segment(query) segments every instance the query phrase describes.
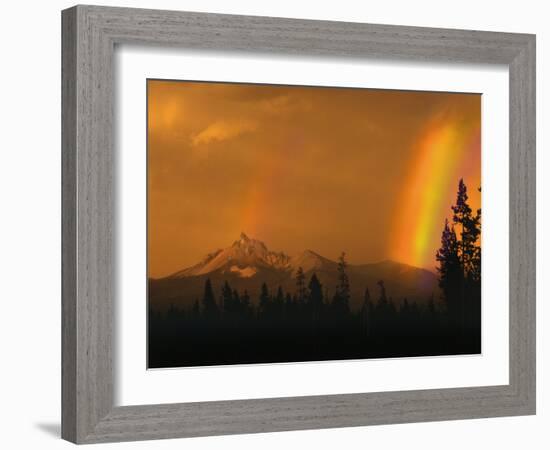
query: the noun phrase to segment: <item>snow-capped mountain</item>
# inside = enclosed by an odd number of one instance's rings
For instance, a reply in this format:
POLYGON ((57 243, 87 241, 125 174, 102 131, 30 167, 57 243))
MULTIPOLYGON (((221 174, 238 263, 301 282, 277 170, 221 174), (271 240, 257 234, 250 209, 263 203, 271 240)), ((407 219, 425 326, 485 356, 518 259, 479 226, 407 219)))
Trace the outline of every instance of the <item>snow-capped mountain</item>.
POLYGON ((214 272, 220 270, 224 272, 232 272, 247 277, 253 276, 259 269, 268 268, 279 270, 291 270, 290 261, 290 257, 281 252, 274 252, 269 250, 264 243, 258 240, 249 238, 245 233, 241 233, 240 238, 234 242, 231 246, 225 249, 219 249, 214 252, 209 254, 200 262, 193 266, 170 275, 170 278, 179 278, 202 275, 214 272))
MULTIPOLYGON (((202 296, 206 279, 210 279, 216 291, 220 290, 225 281, 240 292, 247 291, 253 303, 257 299, 261 285, 265 282, 271 291, 275 291, 280 286, 287 292, 292 294, 296 287, 295 275, 298 268, 302 268, 308 281, 314 272, 323 284, 326 293, 330 298, 338 282, 337 263, 310 250, 306 250, 299 254, 291 257, 284 253, 271 251, 264 243, 241 233, 240 237, 231 246, 211 252, 195 265, 179 271, 165 278, 149 280, 149 299, 153 307, 164 309, 171 304, 186 308, 202 296)), ((370 290, 375 299, 377 294, 377 282, 383 279, 388 295, 400 302, 404 298, 423 303, 438 292, 436 275, 429 271, 393 261, 384 261, 377 263, 358 265, 349 265, 347 271, 351 288, 351 306, 356 307, 362 303, 366 287, 370 290)))

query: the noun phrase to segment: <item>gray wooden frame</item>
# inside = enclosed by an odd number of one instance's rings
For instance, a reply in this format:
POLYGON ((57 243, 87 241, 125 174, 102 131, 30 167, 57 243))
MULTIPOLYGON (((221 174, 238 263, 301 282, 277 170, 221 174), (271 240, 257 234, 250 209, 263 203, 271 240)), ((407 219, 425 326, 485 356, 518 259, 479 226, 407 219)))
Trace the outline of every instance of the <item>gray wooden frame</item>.
POLYGON ((534 414, 535 404, 535 39, 533 35, 226 15, 88 6, 76 6, 62 12, 62 363, 62 438, 78 443, 86 443, 260 432, 534 414), (200 49, 360 58, 366 57, 507 65, 509 69, 510 95, 510 281, 509 385, 498 386, 316 396, 156 405, 114 406, 112 357, 114 296, 113 227, 114 208, 113 177, 113 58, 114 46, 120 42, 200 49))

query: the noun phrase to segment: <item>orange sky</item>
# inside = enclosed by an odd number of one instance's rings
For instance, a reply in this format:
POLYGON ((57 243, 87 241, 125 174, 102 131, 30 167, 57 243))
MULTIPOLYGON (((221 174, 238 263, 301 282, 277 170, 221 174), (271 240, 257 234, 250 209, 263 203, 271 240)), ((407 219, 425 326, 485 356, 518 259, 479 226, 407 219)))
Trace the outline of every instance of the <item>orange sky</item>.
POLYGON ((389 259, 433 269, 443 223, 454 201, 459 177, 465 178, 474 208, 480 206, 481 164, 481 96, 477 94, 457 94, 422 92, 148 80, 148 264, 150 277, 164 276, 196 263, 210 251, 228 246, 243 232, 254 238, 263 240, 270 249, 295 254, 307 248, 334 259, 345 250, 351 263, 365 263, 389 259))

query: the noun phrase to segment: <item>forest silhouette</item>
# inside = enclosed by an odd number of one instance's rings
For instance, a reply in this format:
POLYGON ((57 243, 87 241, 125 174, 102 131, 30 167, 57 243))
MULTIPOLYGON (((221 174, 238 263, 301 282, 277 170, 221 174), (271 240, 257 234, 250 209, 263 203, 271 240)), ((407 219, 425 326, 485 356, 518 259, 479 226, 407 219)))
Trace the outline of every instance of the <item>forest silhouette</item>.
POLYGON ((473 211, 469 205, 467 187, 460 179, 455 203, 451 208, 451 220, 445 219, 441 236, 441 245, 435 256, 440 293, 437 298, 433 295, 422 304, 406 299, 391 299, 382 279, 373 286, 365 286, 361 307, 355 311, 350 308, 351 291, 345 252, 340 255, 337 266, 338 280, 333 294, 329 296, 320 276, 313 272, 308 278, 300 266, 295 273, 295 290, 286 293, 281 286, 271 287, 263 282, 257 299, 252 299, 246 290, 240 292, 226 281, 220 286, 214 286, 210 279, 206 279, 202 298, 196 300, 191 308, 184 309, 173 304, 167 311, 155 310, 150 304, 148 320, 148 366, 152 368, 257 363, 311 361, 441 355, 474 354, 481 352, 481 209, 473 211))

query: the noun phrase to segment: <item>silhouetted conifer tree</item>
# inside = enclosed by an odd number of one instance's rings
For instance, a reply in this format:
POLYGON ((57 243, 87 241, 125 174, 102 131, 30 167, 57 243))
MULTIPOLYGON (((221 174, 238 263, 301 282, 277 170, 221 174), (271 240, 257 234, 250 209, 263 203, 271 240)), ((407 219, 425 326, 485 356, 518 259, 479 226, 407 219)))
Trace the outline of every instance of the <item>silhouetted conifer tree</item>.
POLYGON ((458 248, 459 252, 459 257, 464 274, 464 279, 471 279, 476 277, 474 268, 477 255, 476 243, 480 234, 480 212, 474 216, 468 202, 467 188, 462 179, 460 178, 457 195, 456 204, 451 207, 453 212, 453 221, 455 225, 459 226, 460 232, 460 240, 458 248))
POLYGON ((298 302, 301 304, 305 302, 306 292, 305 279, 305 275, 303 270, 302 267, 298 267, 296 274, 296 286, 297 290, 296 293, 298 302))
POLYGON ((277 293, 275 298, 275 302, 282 305, 284 302, 285 298, 283 290, 281 286, 279 286, 277 290, 277 293))
POLYGON ((435 256, 438 263, 439 285, 442 290, 451 323, 463 329, 465 326, 479 328, 481 307, 481 248, 478 243, 481 232, 481 209, 477 210, 474 216, 468 202, 467 188, 462 179, 459 182, 456 203, 451 207, 453 214, 453 227, 446 220, 441 240, 441 247, 435 256), (455 227, 460 230, 460 239, 456 238, 455 227))
POLYGON ((202 300, 203 312, 204 316, 208 318, 215 318, 218 314, 218 307, 216 303, 212 286, 210 279, 208 278, 205 283, 204 295, 202 300))
POLYGON ((384 282, 383 280, 379 280, 377 283, 377 284, 380 288, 380 295, 378 304, 381 304, 385 306, 388 303, 386 291, 384 282))
POLYGON ((338 260, 337 270, 338 272, 338 282, 333 300, 333 309, 337 316, 344 316, 349 314, 350 286, 346 270, 347 268, 347 264, 345 260, 345 254, 343 251, 338 260))
POLYGON ((232 301, 232 307, 236 315, 244 313, 243 312, 242 304, 241 301, 240 296, 237 290, 235 288, 232 292, 232 298, 231 303, 232 301))
POLYGON ((284 307, 285 298, 283 290, 281 286, 279 286, 275 297, 273 300, 272 305, 272 314, 276 319, 280 319, 283 313, 284 307))
POLYGON ((439 287, 441 288, 446 304, 449 317, 455 325, 460 324, 462 318, 463 298, 464 289, 463 288, 464 281, 463 270, 459 255, 459 244, 454 230, 446 219, 441 238, 441 246, 436 255, 436 259, 438 263, 437 269, 439 276, 439 287))
POLYGON ((260 295, 259 300, 259 312, 261 315, 265 315, 268 311, 269 307, 270 299, 269 291, 266 282, 262 283, 260 295))
POLYGON ((389 319, 391 320, 395 319, 395 316, 397 312, 397 310, 393 301, 391 297, 390 298, 387 304, 388 305, 388 309, 389 319))
MULTIPOLYGON (((471 278, 474 283, 480 283, 481 279, 481 245, 475 245, 474 252, 472 259, 471 278)), ((475 238, 475 243, 477 243, 481 235, 481 209, 477 209, 476 214, 473 219, 471 226, 473 235, 472 238, 475 238)), ((478 188, 478 192, 481 192, 481 188, 478 188)))
POLYGON ((417 320, 420 313, 420 311, 418 305, 416 301, 413 301, 410 307, 410 310, 411 322, 416 323, 417 320))
POLYGON ((373 317, 373 305, 372 303, 369 288, 368 290, 368 286, 365 290, 363 303, 360 312, 361 325, 368 336, 371 331, 371 326, 373 317))
POLYGON ((244 290, 244 292, 241 301, 241 310, 244 316, 246 317, 250 315, 251 314, 251 310, 250 297, 247 290, 244 290))
POLYGON ((380 289, 379 299, 378 300, 375 307, 375 313, 376 321, 375 330, 377 334, 384 335, 391 334, 390 326, 390 322, 394 312, 396 308, 388 300, 385 285, 383 280, 379 280, 377 283, 380 289))
POLYGON ((222 288, 222 306, 224 314, 231 314, 235 312, 234 304, 233 299, 231 288, 226 280, 222 288))
POLYGON ((285 299, 285 304, 284 308, 285 312, 285 316, 288 318, 291 318, 294 311, 293 310, 293 302, 292 297, 290 293, 287 293, 285 299))
POLYGON ((192 314, 194 317, 198 317, 200 314, 200 305, 198 299, 196 299, 193 304, 192 310, 192 314))
POLYGON ((323 289, 322 285, 317 277, 314 272, 308 285, 309 292, 308 301, 308 305, 311 313, 314 320, 318 320, 320 317, 323 304, 323 289))
POLYGON ((408 316, 409 313, 410 315, 410 309, 409 304, 407 298, 405 298, 401 306, 400 313, 404 315, 404 316, 408 316))

